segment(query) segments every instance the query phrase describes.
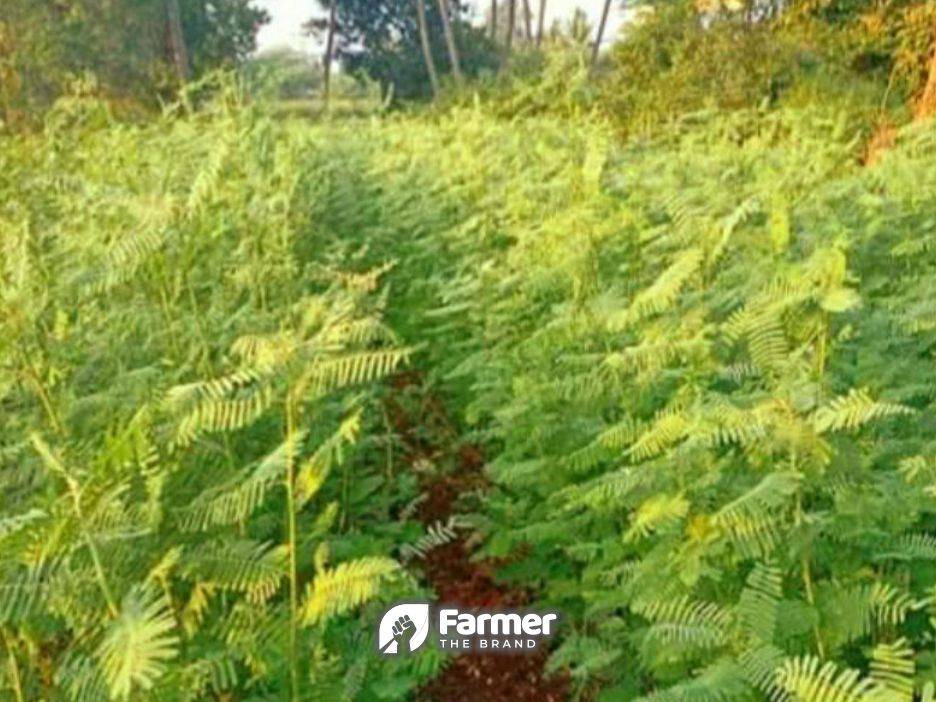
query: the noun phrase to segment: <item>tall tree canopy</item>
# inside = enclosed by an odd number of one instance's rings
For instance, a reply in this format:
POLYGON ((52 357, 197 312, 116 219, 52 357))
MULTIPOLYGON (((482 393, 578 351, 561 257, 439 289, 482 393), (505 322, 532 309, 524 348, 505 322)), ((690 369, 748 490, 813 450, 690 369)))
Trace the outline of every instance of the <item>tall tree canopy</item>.
MULTIPOLYGON (((169 69, 171 53, 167 6, 164 0, 57 0, 53 2, 36 2, 32 0, 4 0, 0 5, 0 106, 3 120, 14 120, 27 109, 48 104, 67 89, 76 77, 92 76, 103 93, 149 100, 169 87, 174 75, 169 69)), ((257 30, 268 18, 265 12, 252 6, 249 0, 178 0, 182 32, 194 75, 218 66, 237 64, 254 50, 257 30)))
MULTIPOLYGON (((337 30, 336 53, 349 71, 367 75, 387 87, 392 86, 396 96, 406 98, 427 96, 431 94, 430 82, 420 44, 416 6, 413 0, 335 0, 337 7, 337 30)), ((496 69, 499 58, 482 30, 471 27, 465 19, 466 2, 449 1, 454 34, 461 54, 462 70, 469 76, 496 69)), ((443 28, 438 3, 434 0, 421 0, 425 9, 433 58, 440 71, 447 74, 453 69, 446 53, 443 28)), ((309 33, 324 35, 327 25, 325 19, 315 19, 306 24, 309 33)), ((321 7, 329 7, 329 0, 320 0, 321 7)))

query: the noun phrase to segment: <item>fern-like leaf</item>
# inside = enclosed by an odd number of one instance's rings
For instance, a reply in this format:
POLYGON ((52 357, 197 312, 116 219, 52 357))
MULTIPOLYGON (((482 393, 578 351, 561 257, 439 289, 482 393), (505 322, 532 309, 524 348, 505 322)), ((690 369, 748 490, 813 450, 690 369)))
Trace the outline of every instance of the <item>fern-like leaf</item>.
POLYGON ((827 405, 817 410, 813 417, 813 422, 817 432, 821 433, 845 429, 852 430, 877 419, 885 417, 914 414, 914 410, 899 404, 875 401, 870 396, 865 390, 853 389, 847 395, 834 399, 827 405))
POLYGON ((370 600, 378 594, 380 586, 385 580, 397 574, 400 567, 396 561, 385 557, 366 557, 340 564, 335 569, 328 569, 318 574, 310 585, 302 609, 302 619, 307 624, 322 623, 337 615, 344 613, 370 600))
POLYGON ((178 654, 178 640, 175 632, 175 622, 163 597, 145 588, 135 588, 124 599, 118 617, 109 625, 97 652, 111 695, 118 700, 129 700, 135 691, 148 690, 152 688, 166 669, 166 664, 178 654))

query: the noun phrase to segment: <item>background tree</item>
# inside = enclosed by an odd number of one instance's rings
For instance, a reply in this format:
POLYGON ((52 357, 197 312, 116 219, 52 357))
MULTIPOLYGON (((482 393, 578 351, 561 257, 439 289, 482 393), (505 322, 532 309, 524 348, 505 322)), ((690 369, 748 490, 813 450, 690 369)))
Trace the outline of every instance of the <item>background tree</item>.
POLYGON ((439 14, 442 25, 449 56, 451 68, 456 81, 460 84, 462 81, 462 76, 458 46, 454 35, 451 18, 451 10, 448 0, 438 0, 439 14))
POLYGON ((337 8, 334 0, 330 0, 328 4, 329 6, 328 24, 326 32, 326 43, 323 62, 324 76, 324 98, 327 106, 330 96, 332 64, 334 49, 334 42, 337 20, 337 8))
POLYGON ((511 0, 498 0, 491 3, 491 7, 486 13, 485 22, 490 31, 490 35, 496 37, 499 44, 507 46, 509 35, 511 46, 518 41, 523 41, 527 37, 522 15, 523 9, 517 7, 517 0, 513 0, 514 7, 513 12, 513 20, 511 24, 511 0))
POLYGON ((421 46, 426 67, 434 95, 438 95, 440 89, 435 64, 429 39, 428 25, 426 19, 425 5, 420 0, 416 0, 417 19, 421 46))
POLYGON ((190 78, 190 67, 180 9, 178 0, 166 0, 167 30, 171 58, 176 70, 177 75, 180 81, 185 82, 190 78))
POLYGON ((592 58, 592 65, 594 66, 597 62, 607 24, 609 14, 611 8, 612 0, 605 0, 604 5, 595 40, 592 58))
POLYGON ((544 32, 545 30, 545 20, 547 5, 547 0, 540 0, 537 31, 536 38, 536 44, 538 48, 541 46, 544 32))
MULTIPOLYGON (((364 75, 378 82, 388 91, 392 85, 393 95, 399 99, 424 98, 433 95, 420 38, 418 13, 414 11, 413 0, 336 0, 337 16, 337 37, 335 54, 351 74, 364 75)), ((466 77, 478 76, 481 72, 495 70, 499 64, 499 59, 483 29, 470 26, 466 19, 466 3, 450 1, 452 30, 460 44, 460 67, 466 77)), ((419 0, 425 13, 431 53, 436 66, 447 65, 446 56, 445 34, 438 3, 431 0, 419 0)), ((310 20, 305 26, 307 32, 321 36, 327 24, 322 20, 310 20)))
POLYGON ((514 35, 516 24, 516 0, 508 0, 508 17, 506 39, 506 43, 508 54, 512 49, 514 35))
POLYGON ((127 99, 144 104, 155 104, 157 98, 172 91, 181 76, 197 76, 218 66, 238 66, 254 51, 257 30, 268 18, 264 12, 255 8, 249 0, 175 0, 152 2, 145 0, 115 0, 104 3, 93 0, 63 0, 53 3, 24 0, 4 0, 0 5, 0 63, 6 76, 3 88, 5 111, 37 114, 69 89, 76 76, 84 76, 97 92, 118 101, 127 99))
MULTIPOLYGON (((268 14, 254 6, 253 0, 179 0, 182 11, 182 21, 186 43, 190 51, 194 74, 198 75, 218 67, 234 67, 242 64, 256 50, 256 34, 269 19, 268 14)), ((132 0, 139 3, 143 0, 132 0)))
POLYGON ((523 0, 523 4, 522 8, 523 12, 525 40, 528 42, 532 42, 533 37, 532 32, 532 11, 530 3, 530 0, 523 0))

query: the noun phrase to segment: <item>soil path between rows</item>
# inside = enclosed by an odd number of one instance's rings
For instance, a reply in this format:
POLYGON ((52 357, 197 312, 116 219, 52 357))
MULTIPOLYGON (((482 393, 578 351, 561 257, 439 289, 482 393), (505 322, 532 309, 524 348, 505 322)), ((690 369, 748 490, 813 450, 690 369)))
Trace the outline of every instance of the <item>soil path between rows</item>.
MULTIPOLYGON (((452 467, 446 470, 424 473, 422 488, 425 498, 418 507, 419 518, 426 526, 446 521, 458 513, 460 496, 486 489, 488 484, 483 473, 484 455, 480 447, 463 443, 441 400, 428 393, 417 408, 403 406, 392 397, 386 401, 394 430, 402 443, 406 462, 415 468, 430 463, 452 467)), ((570 697, 568 676, 562 674, 550 675, 545 671, 547 653, 543 651, 535 654, 473 653, 454 655, 441 674, 426 684, 417 694, 418 702, 566 702, 570 697)), ((467 607, 504 608, 521 607, 530 601, 530 593, 497 582, 494 577, 495 563, 475 559, 467 534, 461 533, 457 539, 431 550, 421 562, 426 580, 434 590, 438 601, 467 607)), ((420 387, 422 376, 414 372, 397 375, 391 383, 396 394, 420 387)))

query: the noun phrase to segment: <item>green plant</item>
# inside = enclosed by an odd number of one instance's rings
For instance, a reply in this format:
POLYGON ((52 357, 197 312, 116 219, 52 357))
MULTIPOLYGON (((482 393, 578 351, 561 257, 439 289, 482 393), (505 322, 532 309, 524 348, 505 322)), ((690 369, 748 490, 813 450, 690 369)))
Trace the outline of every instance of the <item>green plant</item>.
POLYGON ((930 251, 932 127, 903 131, 895 149, 869 170, 859 166, 861 132, 849 115, 816 109, 689 114, 651 140, 617 145, 607 125, 542 116, 525 120, 522 138, 512 124, 485 117, 480 108, 457 110, 417 129, 411 120, 377 126, 360 145, 347 130, 338 130, 347 169, 325 199, 324 218, 338 237, 359 237, 377 260, 392 250, 401 262, 389 276, 397 295, 396 327, 428 344, 433 375, 461 411, 467 436, 486 443, 495 490, 475 505, 474 524, 487 534, 485 554, 509 560, 500 575, 537 590, 538 602, 564 610, 568 624, 552 665, 570 670, 579 690, 607 699, 906 699, 932 682, 932 488, 930 251), (369 203, 349 215, 348 202, 369 203))
POLYGON ((44 135, 9 140, 0 187, 7 194, 0 212, 3 251, 0 281, 2 455, 0 479, 6 497, 0 517, 0 628, 4 636, 0 696, 16 700, 190 700, 227 695, 256 700, 355 697, 394 684, 405 690, 433 669, 435 658, 368 672, 359 639, 371 631, 373 614, 359 619, 361 607, 419 591, 391 553, 414 536, 414 527, 390 518, 389 509, 414 497, 413 479, 384 470, 382 446, 369 437, 385 430, 374 408, 376 381, 406 364, 412 353, 382 321, 388 298, 380 283, 389 266, 365 269, 345 247, 317 230, 303 206, 320 185, 316 175, 299 167, 312 146, 300 130, 278 127, 263 111, 239 106, 235 89, 222 86, 218 99, 192 120, 174 118, 135 128, 74 118, 94 108, 89 100, 60 113, 44 135))
MULTIPOLYGON (((568 673, 579 696, 608 700, 798 699, 805 702, 931 699, 936 678, 933 638, 936 472, 933 426, 934 132, 926 122, 902 129, 870 167, 861 163, 864 117, 829 105, 681 112, 628 142, 588 99, 554 111, 534 94, 515 95, 525 115, 507 121, 483 102, 415 114, 317 124, 276 120, 223 82, 216 98, 194 113, 171 108, 159 123, 128 128, 86 94, 55 109, 42 136, 9 138, 0 154, 1 276, 0 511, 0 693, 15 700, 198 699, 211 694, 239 699, 404 699, 441 664, 432 654, 376 665, 369 633, 379 600, 426 597, 414 567, 425 550, 450 541, 455 527, 475 529, 504 577, 565 614, 550 665, 568 673), (422 528, 409 521, 420 492, 414 472, 398 470, 391 419, 371 410, 388 389, 377 382, 408 363, 458 417, 459 440, 484 445, 490 491, 464 495, 456 520, 422 528)), ((566 85, 561 69, 546 84, 566 85)))

